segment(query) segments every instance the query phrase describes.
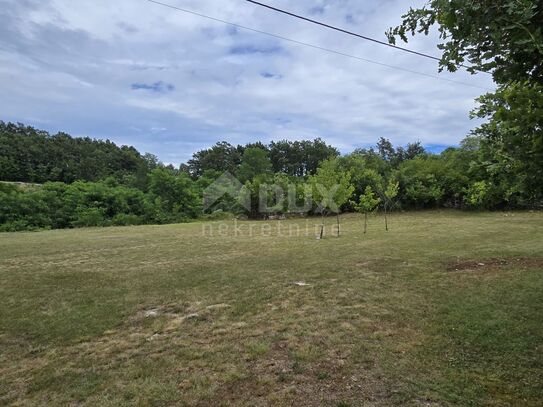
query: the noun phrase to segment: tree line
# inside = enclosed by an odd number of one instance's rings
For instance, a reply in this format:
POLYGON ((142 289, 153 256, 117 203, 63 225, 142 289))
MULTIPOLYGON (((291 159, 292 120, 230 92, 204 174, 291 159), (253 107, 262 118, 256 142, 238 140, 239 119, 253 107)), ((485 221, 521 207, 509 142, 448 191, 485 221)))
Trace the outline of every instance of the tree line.
MULTIPOLYGON (((438 154, 427 152, 419 142, 395 148, 389 140, 381 138, 374 148, 360 149, 344 155, 320 139, 301 141, 276 141, 269 144, 253 143, 242 146, 221 142, 195 153, 189 161, 178 168, 163 164, 152 154, 140 154, 134 147, 118 146, 112 142, 72 137, 64 133, 52 135, 28 126, 1 122, 0 127, 0 181, 10 181, 0 183, 0 230, 4 231, 115 225, 160 224, 243 214, 253 218, 263 218, 259 205, 264 185, 279 185, 285 191, 294 187, 296 205, 303 205, 309 194, 317 204, 326 198, 317 185, 329 188, 340 185, 332 199, 339 205, 336 211, 314 205, 306 210, 310 215, 355 211, 367 213, 379 208, 385 212, 400 209, 453 208, 466 209, 504 209, 540 207, 543 200, 541 185, 534 186, 520 165, 517 173, 497 171, 492 142, 479 135, 468 136, 459 147, 451 147, 438 154), (225 171, 231 172, 245 186, 250 195, 251 209, 243 208, 231 197, 225 195, 204 212, 202 203, 204 191, 225 171)), ((272 207, 275 214, 287 213, 293 209, 285 201, 272 207)), ((270 190, 269 201, 273 203, 274 195, 270 190)))
MULTIPOLYGON (((482 2, 478 0, 430 0, 424 7, 407 11, 400 24, 386 32, 392 45, 399 39, 407 43, 409 35, 427 35, 435 24, 442 42, 438 47, 442 52, 440 68, 452 71, 467 68, 471 73, 484 72, 493 75, 498 90, 481 95, 472 116, 487 119, 456 147, 451 147, 438 154, 428 153, 418 142, 397 148, 382 137, 374 148, 363 149, 341 156, 336 148, 319 139, 311 141, 277 141, 269 144, 257 143, 234 146, 224 141, 194 154, 191 160, 177 168, 164 165, 153 155, 139 153, 135 148, 87 138, 73 138, 64 133, 52 135, 25 125, 0 122, 0 181, 25 182, 24 186, 0 183, 0 230, 16 230, 126 224, 179 222, 204 216, 220 216, 228 211, 260 218, 261 190, 271 184, 292 188, 297 202, 304 202, 308 195, 330 200, 318 186, 339 185, 333 198, 341 210, 355 210, 365 213, 381 208, 385 214, 393 209, 418 209, 442 207, 466 209, 522 209, 543 207, 543 10, 540 0, 482 2), (242 207, 231 198, 223 197, 204 213, 202 202, 202 192, 225 171, 232 173, 244 184, 250 199, 250 208, 242 207)), ((313 206, 307 211, 324 215, 331 208, 313 206)), ((279 213, 289 211, 289 204, 273 207, 279 213)))

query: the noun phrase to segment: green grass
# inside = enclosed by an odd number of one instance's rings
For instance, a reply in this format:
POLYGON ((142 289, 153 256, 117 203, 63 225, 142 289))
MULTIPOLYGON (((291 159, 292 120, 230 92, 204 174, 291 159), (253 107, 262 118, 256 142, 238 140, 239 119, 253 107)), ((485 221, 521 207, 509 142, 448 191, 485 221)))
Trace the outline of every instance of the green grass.
POLYGON ((363 236, 361 219, 353 214, 342 217, 342 236, 316 240, 313 226, 319 219, 276 222, 240 222, 219 234, 221 222, 0 234, 0 404, 31 405, 285 405, 359 406, 364 405, 507 405, 539 406, 543 399, 543 213, 467 213, 442 211, 391 215, 388 234, 379 216, 370 219, 368 234, 363 236), (288 229, 301 231, 298 236, 288 236, 288 229))

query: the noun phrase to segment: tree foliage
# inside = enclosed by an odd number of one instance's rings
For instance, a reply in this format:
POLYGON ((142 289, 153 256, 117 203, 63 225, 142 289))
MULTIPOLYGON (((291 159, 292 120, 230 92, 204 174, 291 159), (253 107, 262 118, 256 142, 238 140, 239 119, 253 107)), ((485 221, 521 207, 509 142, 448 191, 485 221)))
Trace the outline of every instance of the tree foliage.
POLYGON ((240 146, 236 147, 224 141, 223 142, 219 142, 210 148, 196 152, 191 159, 187 163, 190 174, 194 177, 199 177, 205 172, 211 170, 221 172, 221 173, 227 171, 231 173, 235 173, 241 161, 243 150, 240 146))
POLYGON ((491 175, 496 169, 500 178, 507 177, 507 184, 514 184, 514 193, 523 192, 527 203, 533 206, 543 198, 543 86, 536 84, 514 82, 505 87, 501 87, 496 93, 484 95, 479 100, 480 106, 472 115, 482 118, 489 118, 488 122, 481 125, 474 133, 485 140, 484 150, 487 155, 488 168, 491 175))
POLYGON ((497 84, 505 84, 511 81, 526 81, 543 84, 543 6, 539 0, 506 0, 502 1, 488 0, 431 0, 422 9, 410 9, 403 17, 403 22, 398 27, 392 28, 387 32, 390 42, 394 44, 397 36, 407 43, 409 34, 414 35, 418 33, 428 34, 433 26, 437 24, 442 43, 438 46, 443 52, 440 64, 442 69, 446 68, 453 71, 463 64, 469 64, 471 72, 483 71, 492 72, 497 84))
POLYGON ((131 147, 117 147, 112 143, 72 138, 64 134, 60 138, 20 125, 4 125, 1 136, 8 141, 0 147, 0 181, 20 181, 26 184, 0 182, 0 230, 16 230, 180 222, 203 217, 203 192, 213 184, 228 166, 244 184, 244 191, 250 199, 251 206, 249 210, 236 198, 236 186, 226 186, 224 192, 207 210, 207 217, 216 212, 224 215, 231 212, 261 219, 270 214, 304 213, 322 214, 361 209, 361 199, 369 199, 368 190, 378 195, 381 209, 386 213, 394 209, 421 209, 442 207, 470 209, 502 209, 539 207, 543 202, 541 193, 540 140, 535 136, 522 147, 523 160, 517 160, 510 155, 522 153, 514 150, 518 127, 528 129, 537 114, 506 120, 511 108, 538 110, 536 95, 522 102, 511 95, 511 100, 498 115, 494 115, 485 132, 496 132, 494 140, 478 134, 467 137, 459 147, 451 147, 438 154, 426 153, 419 142, 397 147, 383 138, 375 148, 360 149, 338 158, 329 147, 321 149, 323 159, 316 164, 315 173, 307 163, 292 172, 306 175, 293 175, 285 171, 275 171, 270 149, 261 142, 235 147, 224 144, 210 148, 219 156, 225 157, 229 165, 206 169, 200 166, 201 175, 196 177, 185 167, 179 170, 162 164, 151 154, 142 155, 131 147), (89 150, 87 161, 92 161, 95 169, 88 179, 73 180, 86 172, 74 158, 74 146, 81 146, 89 150), (38 152, 50 143, 60 151, 44 160, 38 152), (55 174, 73 174, 59 183, 55 174), (22 154, 17 153, 22 145, 30 150, 22 154), (110 153, 101 156, 101 148, 110 153), (504 132, 510 132, 510 137, 502 137, 504 132), (63 173, 53 169, 68 168, 63 173))
POLYGON ((326 212, 339 213, 343 205, 348 202, 354 190, 354 186, 351 183, 351 175, 349 172, 339 171, 338 159, 330 159, 322 162, 315 175, 311 177, 311 183, 313 187, 313 196, 318 206, 318 212, 326 212))
POLYGON ((251 147, 245 149, 237 174, 238 178, 241 182, 249 181, 258 175, 271 174, 272 170, 272 165, 266 150, 258 147, 251 147))
POLYGON ((373 191, 372 187, 367 186, 363 194, 360 195, 358 201, 354 203, 355 208, 358 212, 366 214, 372 212, 376 209, 379 204, 381 200, 377 197, 373 191))
POLYGON ((364 214, 364 235, 367 230, 367 215, 375 210, 378 206, 381 201, 374 193, 372 187, 368 185, 365 189, 364 193, 360 195, 358 201, 353 202, 353 206, 357 212, 364 214))
POLYGON ((284 140, 270 143, 269 148, 271 158, 274 172, 281 172, 293 176, 305 176, 315 174, 320 163, 327 159, 339 156, 338 149, 328 145, 322 140, 318 138, 314 140, 293 141, 284 140))
MULTIPOLYGON (((316 201, 317 206, 316 210, 324 216, 326 213, 331 212, 337 214, 337 235, 340 236, 340 229, 339 214, 343 205, 347 203, 351 197, 355 189, 351 182, 351 174, 340 170, 340 164, 339 160, 334 158, 322 162, 315 175, 311 177, 310 181, 313 187, 313 196, 316 201)), ((322 223, 320 237, 323 238, 324 218, 322 223)))
POLYGON ((54 181, 69 183, 79 180, 90 181, 97 181, 110 177, 139 188, 146 188, 147 174, 159 164, 155 156, 148 154, 142 155, 133 147, 124 146, 120 147, 109 141, 94 140, 89 138, 74 138, 64 133, 52 134, 20 124, 6 123, 0 121, 0 180, 39 183, 54 181))
POLYGON ((539 0, 506 0, 502 1, 482 0, 432 0, 421 9, 411 9, 403 16, 402 24, 386 32, 391 44, 399 38, 407 43, 409 34, 428 34, 433 25, 437 25, 442 42, 438 46, 442 51, 440 69, 456 70, 465 65, 471 73, 483 72, 491 73, 498 86, 496 91, 483 95, 478 100, 479 106, 471 115, 489 120, 472 133, 481 139, 482 168, 491 181, 486 196, 489 207, 494 207, 501 198, 513 205, 537 206, 543 198, 543 3, 539 0))
POLYGON ((120 185, 112 178, 97 182, 76 181, 70 184, 52 182, 23 188, 14 184, 0 183, 0 231, 67 228, 89 226, 134 225, 140 224, 182 222, 199 216, 201 209, 201 201, 193 181, 185 175, 176 175, 165 169, 157 169, 153 171, 150 191, 146 193, 139 189, 120 185))

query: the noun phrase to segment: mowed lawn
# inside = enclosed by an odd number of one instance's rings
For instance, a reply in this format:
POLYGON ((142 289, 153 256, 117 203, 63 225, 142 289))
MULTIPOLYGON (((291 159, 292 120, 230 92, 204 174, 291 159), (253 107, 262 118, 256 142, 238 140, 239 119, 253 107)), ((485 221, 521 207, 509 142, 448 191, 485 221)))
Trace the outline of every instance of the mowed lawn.
POLYGON ((178 405, 313 406, 448 405, 539 406, 543 404, 543 213, 475 213, 438 211, 391 215, 386 233, 382 217, 370 217, 368 234, 363 236, 361 218, 355 215, 342 216, 341 237, 331 236, 329 228, 324 240, 316 240, 313 226, 320 219, 259 222, 234 222, 69 230, 0 234, 0 404, 13 405, 169 406, 178 405))

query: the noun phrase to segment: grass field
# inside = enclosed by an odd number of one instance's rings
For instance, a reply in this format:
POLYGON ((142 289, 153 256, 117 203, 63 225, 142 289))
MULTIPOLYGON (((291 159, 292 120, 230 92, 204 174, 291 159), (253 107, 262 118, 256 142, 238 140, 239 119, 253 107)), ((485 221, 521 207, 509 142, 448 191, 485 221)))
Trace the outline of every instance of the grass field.
POLYGON ((306 237, 306 219, 262 223, 256 222, 220 223, 89 229, 0 234, 0 405, 243 405, 351 406, 374 405, 445 405, 538 406, 543 405, 543 213, 468 213, 443 211, 391 215, 388 234, 380 217, 371 217, 367 236, 362 234, 361 218, 350 214, 342 218, 342 236, 316 240, 311 219, 306 237))

